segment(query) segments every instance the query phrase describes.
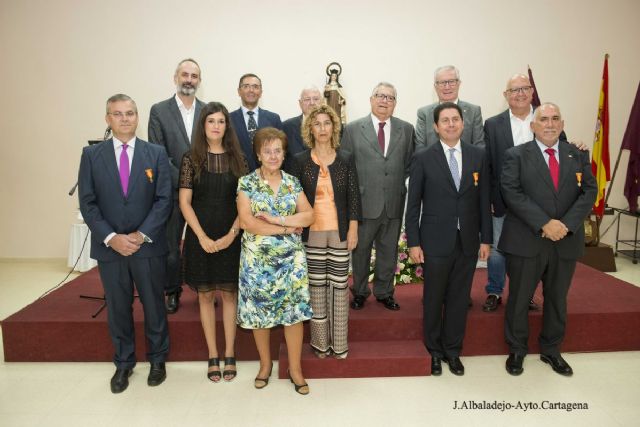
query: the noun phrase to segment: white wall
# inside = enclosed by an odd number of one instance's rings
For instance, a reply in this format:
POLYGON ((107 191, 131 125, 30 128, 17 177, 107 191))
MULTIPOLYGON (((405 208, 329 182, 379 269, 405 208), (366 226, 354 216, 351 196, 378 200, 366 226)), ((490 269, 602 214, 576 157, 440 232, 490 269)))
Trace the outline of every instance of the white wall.
MULTIPOLYGON (((174 94, 172 78, 177 61, 187 56, 199 60, 204 75, 199 98, 224 102, 232 110, 239 105, 236 89, 239 76, 247 71, 259 74, 264 82, 263 107, 279 113, 285 119, 298 113, 297 100, 300 89, 309 83, 323 86, 325 65, 334 60, 343 65, 342 83, 348 99, 348 118, 353 119, 367 114, 369 92, 379 80, 394 82, 400 95, 395 115, 414 124, 416 108, 434 101, 432 73, 436 66, 453 63, 462 71, 461 98, 482 106, 485 119, 507 108, 501 95, 507 78, 531 65, 542 99, 557 102, 562 108, 569 137, 592 143, 604 53, 610 53, 611 157, 615 160, 639 80, 640 58, 640 1, 613 0, 608 2, 492 0, 488 1, 334 1, 261 1, 221 2, 194 0, 189 2, 62 0, 0 0, 0 77, 6 95, 0 109, 0 180, 2 187, 0 213, 0 257, 61 257, 66 255, 69 228, 78 202, 66 195, 76 178, 81 149, 88 139, 100 138, 104 130, 104 101, 112 94, 122 92, 134 97, 140 110, 139 136, 145 138, 150 105, 174 94)), ((627 160, 625 155, 610 203, 625 207, 622 189, 627 160)))

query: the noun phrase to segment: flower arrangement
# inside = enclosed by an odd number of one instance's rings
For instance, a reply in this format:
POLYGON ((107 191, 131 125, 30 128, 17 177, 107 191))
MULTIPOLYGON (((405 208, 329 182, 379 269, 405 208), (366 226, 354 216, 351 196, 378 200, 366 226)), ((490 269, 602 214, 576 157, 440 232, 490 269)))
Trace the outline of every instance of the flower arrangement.
MULTIPOLYGON (((423 282, 423 269, 420 264, 416 264, 409 258, 409 249, 407 241, 407 237, 403 226, 400 235, 398 245, 398 256, 395 270, 394 281, 394 285, 423 282)), ((372 253, 370 267, 369 282, 373 281, 376 256, 376 251, 374 246, 372 253)))

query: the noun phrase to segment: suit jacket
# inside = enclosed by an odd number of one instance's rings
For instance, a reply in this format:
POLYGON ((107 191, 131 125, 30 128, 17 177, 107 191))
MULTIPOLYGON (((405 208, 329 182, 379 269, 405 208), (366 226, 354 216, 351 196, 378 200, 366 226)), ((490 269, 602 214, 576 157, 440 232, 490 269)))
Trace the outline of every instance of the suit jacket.
POLYGON ((352 154, 356 164, 364 219, 374 219, 380 216, 384 208, 390 219, 401 219, 403 214, 406 191, 405 181, 408 176, 412 157, 415 147, 415 134, 413 126, 409 123, 394 117, 390 118, 391 132, 386 156, 383 155, 377 140, 377 131, 373 126, 371 114, 345 125, 341 142, 341 149, 352 154))
POLYGON ((167 246, 165 225, 172 208, 172 195, 169 160, 163 147, 137 139, 130 173, 128 193, 125 198, 121 185, 112 138, 101 143, 83 148, 78 179, 78 191, 81 213, 91 232, 91 257, 99 261, 115 261, 123 258, 120 254, 103 243, 105 238, 113 232, 125 234, 140 231, 151 239, 154 243, 143 243, 139 250, 131 256, 144 258, 167 254, 167 246))
MULTIPOLYGON (((250 141, 246 123, 241 108, 240 108, 229 113, 232 125, 235 130, 241 146, 245 155, 250 172, 254 170, 258 167, 258 161, 253 150, 253 141, 250 141)), ((257 125, 259 129, 266 127, 274 127, 278 129, 282 129, 282 123, 279 115, 270 111, 259 108, 257 125)))
POLYGON ((293 173, 295 166, 295 155, 309 149, 304 143, 301 133, 301 124, 302 126, 303 115, 298 116, 294 117, 287 120, 282 123, 282 129, 285 133, 287 137, 287 155, 284 162, 283 169, 289 173, 293 173))
POLYGON ((490 208, 490 181, 483 148, 461 142, 462 161, 460 189, 456 190, 446 155, 440 143, 432 145, 416 153, 412 163, 405 223, 409 247, 421 246, 426 256, 447 256, 454 252, 458 230, 458 222, 463 253, 468 257, 477 254, 480 243, 492 244, 492 226, 490 208), (474 179, 474 173, 478 174, 477 183, 474 179))
MULTIPOLYGON (((503 112, 486 120, 484 127, 485 146, 490 175, 491 175, 491 202, 493 206, 494 216, 501 217, 505 215, 506 211, 506 206, 501 191, 500 179, 505 151, 514 146, 509 109, 503 112)), ((560 136, 560 140, 568 140, 563 130, 560 136)))
POLYGON ((547 164, 535 140, 507 150, 504 157, 501 179, 502 194, 509 212, 505 219, 498 248, 507 253, 525 257, 533 257, 539 252, 544 242, 541 233, 542 226, 552 219, 560 220, 568 227, 569 233, 562 239, 554 243, 560 257, 568 259, 578 259, 584 252, 584 232, 583 221, 591 210, 597 193, 597 187, 591 171, 591 165, 588 152, 583 152, 565 141, 560 141, 558 151, 560 170, 558 191, 554 188, 547 164), (582 174, 580 183, 577 174, 582 174))
MULTIPOLYGON (((460 140, 476 145, 484 145, 484 137, 482 116, 480 107, 470 103, 458 100, 458 105, 462 110, 464 129, 460 140)), ((417 112, 416 135, 416 143, 420 149, 433 145, 441 140, 439 138, 433 127, 434 122, 433 117, 433 112, 435 108, 440 103, 435 103, 419 108, 417 112)))
MULTIPOLYGON (((166 100, 155 104, 151 107, 148 126, 148 137, 150 142, 164 146, 168 155, 170 164, 172 185, 175 192, 174 197, 177 198, 179 176, 179 172, 183 155, 190 149, 191 142, 188 137, 181 114, 175 99, 175 95, 166 100)), ((192 135, 196 128, 200 113, 205 103, 196 98, 192 135)))
MULTIPOLYGON (((361 201, 356 166, 352 156, 346 152, 339 150, 333 163, 328 166, 333 188, 335 207, 336 205, 340 241, 346 240, 350 220, 362 220, 361 201)), ((321 167, 312 160, 310 150, 306 150, 297 154, 294 159, 293 174, 299 179, 309 203, 314 207, 318 178, 321 167)), ((303 230, 303 241, 308 241, 309 226, 303 230)))

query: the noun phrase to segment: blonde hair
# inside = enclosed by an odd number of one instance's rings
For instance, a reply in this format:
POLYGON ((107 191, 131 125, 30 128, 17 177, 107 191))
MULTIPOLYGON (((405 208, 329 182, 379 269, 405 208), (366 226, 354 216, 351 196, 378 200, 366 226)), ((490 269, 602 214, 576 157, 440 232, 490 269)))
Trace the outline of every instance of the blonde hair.
POLYGON ((336 150, 340 144, 341 123, 340 119, 332 107, 323 104, 313 108, 305 119, 301 127, 301 132, 304 143, 311 148, 315 148, 315 140, 311 130, 313 122, 319 114, 324 114, 328 115, 332 123, 333 130, 331 138, 331 147, 336 150))

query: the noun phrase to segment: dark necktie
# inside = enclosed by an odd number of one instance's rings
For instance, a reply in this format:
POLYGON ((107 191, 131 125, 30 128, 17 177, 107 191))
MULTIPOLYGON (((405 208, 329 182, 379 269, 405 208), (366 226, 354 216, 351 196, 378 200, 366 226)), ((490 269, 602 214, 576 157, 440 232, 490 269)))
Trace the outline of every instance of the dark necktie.
POLYGON ((129 169, 129 157, 127 151, 128 145, 123 143, 120 157, 119 170, 120 179, 123 192, 124 196, 127 197, 130 170, 129 169))
POLYGON ((255 112, 251 111, 248 111, 247 114, 249 115, 248 124, 248 132, 250 140, 252 142, 257 129, 257 123, 254 118, 254 116, 255 112))
POLYGON ((544 151, 549 155, 549 169, 552 181, 556 190, 558 190, 559 169, 559 165, 557 160, 555 156, 555 149, 549 148, 544 151))
POLYGON ((384 127, 386 124, 386 122, 380 122, 377 136, 379 145, 384 157, 385 151, 385 136, 384 127))

